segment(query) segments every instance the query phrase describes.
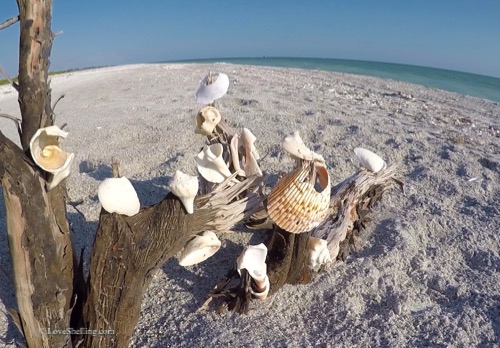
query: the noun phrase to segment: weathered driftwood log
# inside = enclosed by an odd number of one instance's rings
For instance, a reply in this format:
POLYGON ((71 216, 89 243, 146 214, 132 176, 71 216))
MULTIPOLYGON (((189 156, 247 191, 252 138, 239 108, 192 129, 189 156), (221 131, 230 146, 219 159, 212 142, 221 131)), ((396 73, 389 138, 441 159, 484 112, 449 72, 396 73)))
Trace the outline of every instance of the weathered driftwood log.
POLYGON ((212 193, 196 198, 194 214, 187 214, 180 200, 170 192, 159 204, 144 208, 137 214, 130 217, 101 211, 100 220, 92 251, 90 270, 90 276, 88 280, 88 297, 84 308, 85 328, 113 334, 83 336, 83 347, 126 347, 137 323, 140 311, 141 299, 155 272, 165 261, 176 254, 194 234, 207 230, 227 231, 242 220, 249 217, 261 203, 262 198, 256 193, 248 191, 249 187, 257 187, 261 178, 253 177, 231 185, 231 178, 216 188, 212 193))

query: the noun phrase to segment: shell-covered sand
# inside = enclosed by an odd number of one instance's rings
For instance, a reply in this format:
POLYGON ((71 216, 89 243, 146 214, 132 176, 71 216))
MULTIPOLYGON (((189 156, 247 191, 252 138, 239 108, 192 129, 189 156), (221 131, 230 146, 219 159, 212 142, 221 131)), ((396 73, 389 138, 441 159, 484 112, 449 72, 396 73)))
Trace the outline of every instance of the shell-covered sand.
MULTIPOLYGON (((157 64, 106 68, 67 73, 52 77, 53 100, 65 93, 55 110, 57 126, 66 123, 69 134, 62 147, 77 154, 67 184, 71 201, 85 201, 79 208, 85 217, 69 206, 68 213, 76 248, 86 247, 88 258, 97 225, 100 208, 96 193, 99 182, 111 175, 110 162, 113 156, 120 161, 122 174, 130 178, 143 205, 154 204, 164 197, 168 178, 178 169, 195 175, 195 156, 205 140, 194 133, 195 115, 199 107, 193 99, 199 82, 210 70, 225 73, 231 78, 229 92, 218 104, 223 117, 236 127, 247 127, 256 135, 262 168, 274 178, 278 172, 290 170, 292 163, 279 146, 285 136, 298 129, 305 143, 324 156, 334 185, 358 170, 353 148, 364 147, 382 156, 390 164, 397 163, 407 192, 391 191, 375 210, 367 227, 372 234, 362 250, 350 256, 346 262, 338 262, 308 285, 286 286, 275 295, 261 302, 253 302, 249 315, 221 314, 197 311, 216 282, 227 272, 246 243, 259 243, 265 235, 246 231, 218 235, 223 242, 221 250, 205 262, 184 269, 176 259, 169 260, 155 276, 143 300, 141 317, 132 341, 132 347, 254 346, 275 347, 333 346, 337 347, 494 346, 500 339, 500 105, 493 102, 401 82, 330 72, 220 64, 157 64)), ((12 347, 20 336, 4 310, 16 306, 12 283, 0 269, 0 343, 12 347)), ((10 86, 1 86, 0 91, 0 112, 19 116, 16 93, 10 86)), ((11 268, 5 229, 5 211, 2 202, 0 210, 0 267, 9 273, 11 268)), ((1 119, 0 129, 14 140, 16 132, 13 122, 1 119)))

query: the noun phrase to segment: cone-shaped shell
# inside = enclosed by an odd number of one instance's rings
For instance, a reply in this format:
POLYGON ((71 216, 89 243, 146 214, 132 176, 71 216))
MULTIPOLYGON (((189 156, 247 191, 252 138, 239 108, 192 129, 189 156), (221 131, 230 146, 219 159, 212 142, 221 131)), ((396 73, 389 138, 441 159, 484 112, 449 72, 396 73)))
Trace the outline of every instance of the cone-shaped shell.
POLYGON ((130 216, 132 216, 138 213, 140 209, 140 203, 136 192, 130 181, 125 177, 118 178, 107 178, 99 185, 98 192, 98 198, 103 208, 110 213, 115 213, 130 216))
POLYGON ((361 166, 370 171, 376 173, 386 167, 385 161, 379 156, 373 152, 369 150, 362 148, 355 148, 354 151, 359 161, 361 166))
POLYGON ((315 237, 309 237, 308 243, 307 247, 309 252, 309 267, 312 269, 318 269, 321 265, 329 263, 332 261, 328 248, 328 244, 326 240, 315 237))
POLYGON ((317 162, 305 162, 303 165, 281 179, 273 189, 268 197, 267 208, 268 214, 279 227, 291 233, 300 233, 309 231, 316 227, 325 219, 328 212, 330 199, 330 181, 328 171, 324 164, 317 162), (318 190, 314 187, 319 186, 318 190))
POLYGON ((215 107, 209 106, 205 106, 199 111, 196 117, 196 124, 195 133, 210 136, 217 125, 221 120, 221 115, 219 111, 215 107))
POLYGON ((170 180, 168 184, 170 191, 180 199, 188 214, 192 214, 194 209, 193 205, 199 186, 198 177, 189 175, 177 170, 174 176, 170 180))
POLYGON ((232 175, 228 167, 223 158, 223 145, 219 143, 209 145, 205 145, 203 150, 197 155, 195 159, 197 164, 197 168, 200 174, 208 181, 214 183, 221 183, 228 177, 232 175))
POLYGON ((246 269, 249 273, 252 278, 257 281, 262 281, 265 279, 267 272, 267 267, 265 262, 267 255, 267 247, 262 243, 256 245, 247 245, 237 259, 237 269, 239 273, 242 269, 246 269))
POLYGON ((315 160, 316 161, 325 162, 324 157, 314 152, 306 146, 300 136, 299 132, 295 131, 292 135, 287 136, 284 140, 282 146, 285 151, 289 153, 292 158, 311 161, 315 160))
POLYGON ((200 81, 200 85, 197 91, 196 95, 196 99, 197 103, 202 104, 210 104, 212 103, 226 94, 229 86, 229 79, 227 75, 220 72, 217 76, 211 75, 213 76, 208 75, 202 80, 200 81), (212 83, 208 85, 209 79, 212 79, 212 83))
POLYGON ((179 257, 179 264, 184 267, 193 265, 201 262, 207 259, 213 255, 219 250, 221 246, 221 242, 215 233, 211 231, 206 231, 198 235, 186 243, 179 257))

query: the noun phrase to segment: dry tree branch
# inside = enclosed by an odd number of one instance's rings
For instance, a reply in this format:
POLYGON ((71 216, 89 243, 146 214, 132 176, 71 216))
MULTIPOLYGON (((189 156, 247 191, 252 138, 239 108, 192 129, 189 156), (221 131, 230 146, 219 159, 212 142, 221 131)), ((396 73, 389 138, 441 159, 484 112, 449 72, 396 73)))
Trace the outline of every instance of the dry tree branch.
POLYGON ((18 133, 21 138, 22 131, 21 124, 22 120, 14 116, 4 113, 0 113, 0 117, 6 118, 11 120, 15 122, 18 132, 18 133))
POLYGON ((13 17, 9 19, 8 19, 2 23, 0 23, 0 30, 4 29, 14 24, 20 20, 20 16, 18 15, 13 17))
POLYGON ((2 67, 0 67, 0 72, 4 77, 12 86, 17 91, 19 92, 19 85, 13 81, 2 67))

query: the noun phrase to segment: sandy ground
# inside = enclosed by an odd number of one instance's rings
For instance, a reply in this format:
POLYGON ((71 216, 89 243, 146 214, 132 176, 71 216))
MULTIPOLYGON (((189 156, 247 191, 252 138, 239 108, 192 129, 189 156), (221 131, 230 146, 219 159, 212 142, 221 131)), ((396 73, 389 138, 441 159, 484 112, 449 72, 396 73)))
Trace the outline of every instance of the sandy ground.
MULTIPOLYGON (((233 126, 250 128, 258 138, 257 146, 261 155, 268 154, 261 167, 270 174, 291 168, 291 162, 280 150, 282 138, 298 129, 306 143, 325 156, 334 184, 354 173, 357 165, 352 149, 361 146, 377 152, 389 163, 397 163, 406 186, 406 195, 392 191, 375 212, 368 228, 374 233, 362 250, 318 276, 312 284, 301 286, 286 286, 274 296, 262 302, 253 304, 249 315, 219 314, 212 312, 197 312, 211 288, 231 266, 246 242, 257 243, 265 237, 260 233, 238 232, 222 235, 223 249, 203 263, 185 269, 174 259, 169 260, 155 276, 143 301, 141 317, 132 342, 133 347, 252 346, 295 347, 320 346, 350 347, 495 346, 500 340, 500 104, 401 82, 330 72, 217 64, 180 65, 139 65, 91 70, 64 74, 52 77, 53 101, 64 92, 65 96, 56 107, 57 125, 68 124, 69 137, 63 147, 77 154, 67 184, 71 200, 85 200, 80 208, 85 218, 69 207, 69 218, 76 248, 91 248, 100 209, 96 194, 99 182, 111 174, 110 161, 113 156, 120 161, 122 174, 130 178, 143 205, 153 204, 165 196, 167 179, 178 169, 195 174, 194 157, 205 140, 193 132, 195 114, 199 108, 193 98, 200 79, 210 70, 228 73, 231 83, 229 92, 219 103, 222 114, 233 126)), ((0 343, 11 347, 19 336, 13 324, 1 311, 16 306, 12 283, 0 272, 0 343)), ((0 111, 19 116, 17 96, 8 85, 0 88, 0 111)), ((5 231, 5 211, 1 203, 0 267, 11 270, 5 231)), ((0 120, 1 130, 13 139, 17 136, 12 121, 0 120)))

